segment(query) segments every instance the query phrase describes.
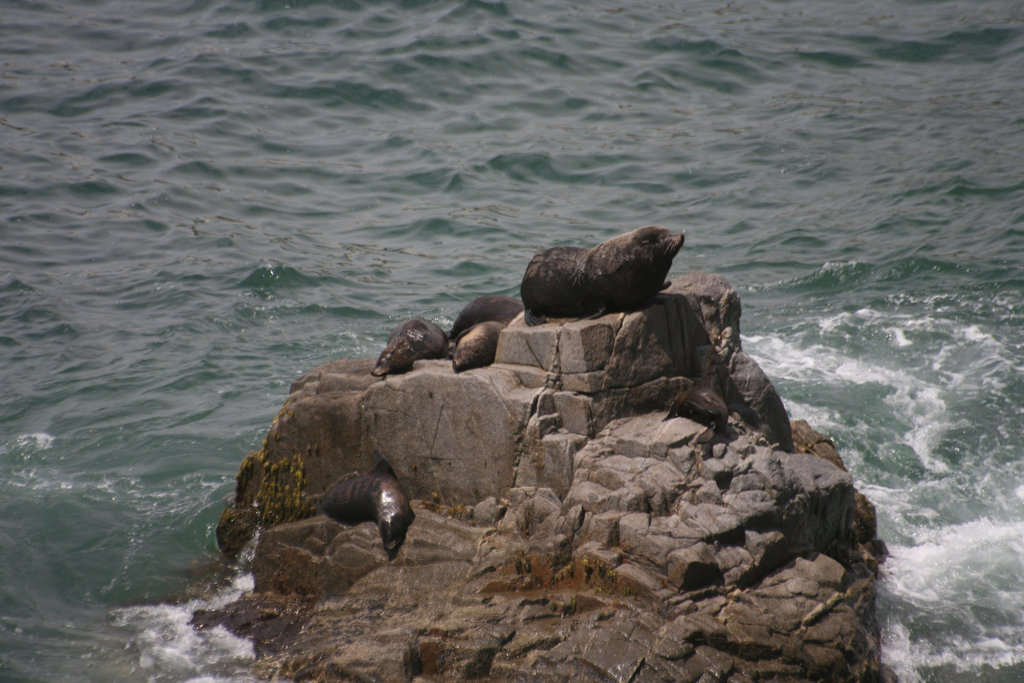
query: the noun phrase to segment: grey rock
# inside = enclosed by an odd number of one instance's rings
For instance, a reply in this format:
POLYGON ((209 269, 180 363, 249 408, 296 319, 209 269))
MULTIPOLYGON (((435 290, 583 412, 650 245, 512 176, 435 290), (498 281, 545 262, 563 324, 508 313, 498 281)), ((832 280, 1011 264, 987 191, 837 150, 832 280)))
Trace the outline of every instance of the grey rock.
POLYGON ((714 546, 702 541, 686 547, 678 547, 669 554, 666 559, 667 577, 671 585, 683 590, 690 591, 721 582, 723 578, 716 556, 714 546))
POLYGON ((269 678, 312 680, 449 680, 477 678, 532 680, 868 680, 883 676, 873 602, 876 540, 868 502, 860 501, 832 443, 806 425, 791 426, 781 399, 761 369, 740 347, 740 300, 722 276, 697 272, 677 279, 645 310, 527 327, 519 317, 501 332, 494 365, 455 374, 445 361, 418 361, 411 372, 381 380, 369 375, 373 361, 332 361, 297 379, 262 448, 242 461, 235 501, 218 524, 218 539, 232 555, 261 527, 252 564, 257 592, 222 611, 203 615, 200 623, 232 625, 258 640, 257 674, 269 678), (368 471, 376 451, 386 456, 413 502, 416 517, 397 556, 388 559, 373 523, 345 526, 316 513, 316 499, 339 477, 368 471), (684 418, 664 419, 677 393, 700 383, 720 391, 733 414, 721 434, 684 418))
POLYGON ((478 503, 473 510, 473 521, 476 526, 493 526, 504 512, 504 507, 500 505, 498 501, 495 497, 491 496, 478 503))
POLYGON ((746 420, 754 427, 762 430, 770 443, 777 444, 782 450, 789 451, 793 449, 792 435, 788 417, 781 398, 756 362, 742 351, 736 351, 732 356, 728 387, 724 398, 731 409, 742 413, 746 420))
POLYGON ((362 406, 363 439, 368 449, 381 452, 388 458, 398 478, 413 498, 436 499, 448 505, 460 504, 471 505, 489 496, 499 496, 514 483, 517 446, 522 438, 536 391, 518 385, 515 375, 491 368, 455 374, 446 361, 422 361, 414 372, 388 378, 369 387, 364 395, 362 406))

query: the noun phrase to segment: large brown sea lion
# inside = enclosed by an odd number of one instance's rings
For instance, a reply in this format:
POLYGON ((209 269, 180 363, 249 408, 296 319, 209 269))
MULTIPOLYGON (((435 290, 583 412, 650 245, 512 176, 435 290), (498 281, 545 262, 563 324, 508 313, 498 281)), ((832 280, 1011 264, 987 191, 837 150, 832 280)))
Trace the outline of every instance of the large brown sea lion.
POLYGON ((331 518, 344 523, 353 523, 372 521, 377 523, 383 545, 389 557, 393 558, 404 541, 407 531, 415 516, 390 465, 384 457, 377 453, 376 465, 370 473, 337 482, 325 494, 320 504, 320 509, 331 518))
POLYGON ((661 226, 649 226, 615 237, 589 249, 574 247, 555 247, 535 255, 528 264, 521 285, 521 297, 526 309, 525 319, 528 325, 542 324, 548 317, 595 317, 607 312, 635 310, 644 306, 662 289, 669 285, 665 280, 675 255, 683 245, 684 235, 671 233, 661 226))
POLYGON ((410 369, 416 360, 445 357, 448 349, 448 338, 442 329, 435 324, 422 318, 416 317, 403 322, 394 329, 371 374, 375 376, 405 372, 410 369))
POLYGON ((454 340, 464 331, 481 322, 494 321, 506 324, 510 323, 524 308, 523 303, 517 299, 506 296, 486 296, 476 298, 464 307, 458 315, 448 336, 450 340, 454 340))
POLYGON ((487 321, 475 325, 462 333, 456 341, 453 356, 453 369, 456 373, 469 369, 487 366, 494 362, 499 335, 506 324, 495 321, 487 321))

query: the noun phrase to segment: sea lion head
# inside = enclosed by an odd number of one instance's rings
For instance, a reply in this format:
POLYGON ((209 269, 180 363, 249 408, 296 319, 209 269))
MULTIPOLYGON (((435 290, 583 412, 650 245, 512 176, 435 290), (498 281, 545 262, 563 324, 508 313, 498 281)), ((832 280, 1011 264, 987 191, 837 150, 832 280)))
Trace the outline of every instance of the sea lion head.
POLYGON ((667 419, 673 417, 684 417, 700 423, 712 428, 716 432, 721 432, 727 427, 729 416, 729 410, 725 403, 718 393, 706 387, 688 389, 680 393, 670 411, 667 419))
POLYGON ((442 357, 447 353, 448 345, 447 335, 433 323, 421 318, 412 318, 398 325, 390 336, 386 347, 381 353, 371 374, 380 377, 388 374, 404 372, 410 369, 416 360, 442 357))
POLYGON ((381 377, 386 375, 392 371, 392 359, 395 354, 395 350, 389 347, 382 351, 374 367, 370 374, 377 377, 381 377))
POLYGON ((413 512, 406 499, 399 489, 396 481, 392 479, 393 485, 389 486, 382 486, 379 495, 378 527, 383 545, 386 552, 393 557, 405 540, 408 529, 415 517, 413 512))
POLYGON ((662 226, 648 226, 624 234, 603 242, 589 251, 586 261, 587 274, 601 291, 608 305, 608 310, 631 310, 644 305, 659 291, 669 285, 665 279, 671 267, 673 259, 682 247, 685 239, 683 234, 674 234, 662 226))
POLYGON ((375 498, 376 515, 381 539, 386 552, 392 560, 406 537, 407 532, 415 516, 390 464, 381 452, 375 450, 375 465, 370 475, 376 479, 377 483, 375 498))

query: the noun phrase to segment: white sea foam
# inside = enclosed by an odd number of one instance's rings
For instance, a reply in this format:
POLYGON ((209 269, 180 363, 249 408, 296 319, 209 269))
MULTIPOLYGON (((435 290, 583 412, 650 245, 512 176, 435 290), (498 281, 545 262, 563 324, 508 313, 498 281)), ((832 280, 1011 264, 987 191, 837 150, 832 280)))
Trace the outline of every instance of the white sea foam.
POLYGON ((1024 620, 1015 606, 1024 587, 1024 521, 1002 521, 980 519, 964 523, 919 531, 912 544, 890 546, 890 555, 884 567, 884 589, 894 605, 910 603, 916 612, 933 615, 930 624, 907 625, 894 621, 883 628, 884 645, 883 655, 903 681, 920 680, 919 670, 941 666, 952 667, 959 671, 978 670, 982 665, 997 668, 1024 665, 1024 620), (980 615, 1003 612, 1005 617, 993 620, 980 615), (941 626, 947 623, 958 624, 955 632, 941 626))
POLYGON ((29 457, 31 453, 48 449, 52 446, 55 439, 54 436, 44 432, 36 432, 18 435, 12 442, 8 441, 0 443, 0 454, 5 454, 11 452, 12 446, 17 449, 15 452, 22 451, 23 457, 29 457))
POLYGON ((18 446, 25 448, 31 448, 35 450, 44 450, 50 448, 55 440, 54 436, 44 432, 38 432, 34 433, 20 435, 17 440, 18 446))
POLYGON ((844 384, 852 386, 876 385, 886 388, 888 392, 883 400, 892 407, 894 415, 906 421, 907 428, 894 442, 911 447, 923 467, 932 472, 940 473, 948 471, 948 466, 934 455, 935 448, 949 428, 954 426, 947 412, 947 407, 943 397, 945 389, 926 378, 922 379, 910 370, 885 366, 873 359, 867 360, 847 355, 837 349, 817 344, 804 347, 781 337, 751 335, 745 339, 752 355, 771 377, 802 382, 816 382, 824 384, 844 384))
POLYGON ((894 672, 902 683, 916 683, 927 680, 920 671, 942 667, 952 668, 961 674, 979 671, 986 667, 998 670, 1014 667, 1014 672, 1006 672, 1005 680, 1020 680, 1018 667, 1024 663, 1024 652, 1019 645, 997 637, 981 638, 975 641, 956 635, 950 637, 948 643, 940 647, 928 641, 912 638, 904 625, 895 622, 882 629, 882 659, 894 672))
POLYGON ((907 338, 906 334, 903 328, 897 327, 888 327, 887 330, 896 346, 902 348, 913 345, 913 342, 907 338))
POLYGON ((1024 586, 1024 499, 1017 433, 1008 417, 979 438, 976 401, 992 402, 1024 374, 1014 340, 1001 338, 998 331, 951 317, 895 314, 890 311, 863 309, 823 317, 816 326, 779 335, 745 335, 743 344, 775 381, 809 387, 810 396, 842 394, 842 406, 784 397, 792 418, 803 417, 825 432, 845 436, 853 451, 842 453, 855 472, 869 457, 884 458, 912 452, 925 471, 919 474, 897 462, 874 483, 857 485, 878 508, 880 533, 892 551, 883 568, 880 613, 883 617, 883 657, 903 682, 927 680, 938 669, 968 673, 991 667, 1010 681, 1024 673, 1024 617, 1019 608, 1024 586), (871 402, 861 412, 850 410, 860 402, 871 402))
POLYGON ((222 626, 201 630, 196 629, 189 623, 198 609, 216 609, 230 603, 253 588, 253 576, 247 573, 239 573, 229 586, 211 598, 191 600, 181 604, 166 604, 146 605, 122 608, 115 612, 115 623, 134 633, 130 647, 137 655, 137 666, 152 680, 227 681, 252 681, 247 669, 256 656, 252 641, 234 635, 222 626))
POLYGON ((898 415, 904 416, 910 420, 911 428, 903 437, 903 442, 911 447, 921 463, 928 470, 935 473, 943 473, 949 470, 948 466, 933 455, 937 446, 948 429, 954 426, 947 414, 946 404, 942 397, 942 390, 939 386, 930 385, 908 377, 905 384, 897 385, 897 391, 886 398, 886 403, 892 406, 898 415))
POLYGON ((1024 520, 1007 522, 980 519, 961 524, 940 527, 921 532, 913 545, 893 547, 887 564, 890 586, 902 596, 925 602, 952 599, 972 589, 972 585, 979 576, 1001 576, 1006 579, 1010 574, 1001 574, 995 570, 1014 571, 1012 576, 1024 578, 1024 520))

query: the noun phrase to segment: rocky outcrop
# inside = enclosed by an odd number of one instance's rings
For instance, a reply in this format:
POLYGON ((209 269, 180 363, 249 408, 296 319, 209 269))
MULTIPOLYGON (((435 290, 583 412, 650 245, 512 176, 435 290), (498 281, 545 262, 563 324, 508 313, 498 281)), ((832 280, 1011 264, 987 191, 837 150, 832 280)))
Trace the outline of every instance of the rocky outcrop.
POLYGON ((528 327, 518 318, 501 333, 495 365, 457 374, 446 361, 419 361, 412 372, 379 380, 369 375, 373 361, 332 361, 296 380, 261 449, 247 456, 239 472, 236 500, 218 524, 218 542, 231 555, 256 536, 253 594, 221 611, 196 616, 199 628, 220 623, 256 639, 260 675, 299 680, 505 679, 692 680, 873 680, 882 676, 874 602, 877 543, 870 503, 857 493, 831 442, 804 423, 790 423, 781 399, 760 368, 740 347, 738 297, 722 277, 699 272, 676 280, 644 311, 528 327), (315 500, 338 478, 371 469, 374 451, 385 454, 414 504, 416 518, 396 559, 389 561, 373 524, 345 526, 315 513, 315 500), (720 434, 686 418, 664 419, 676 394, 698 383, 718 390, 731 411, 729 427, 720 434))

